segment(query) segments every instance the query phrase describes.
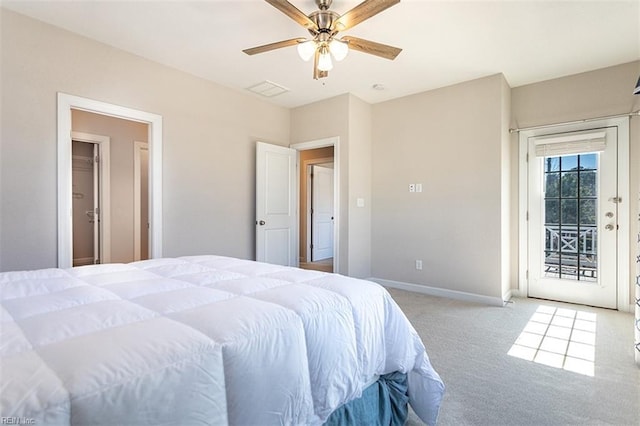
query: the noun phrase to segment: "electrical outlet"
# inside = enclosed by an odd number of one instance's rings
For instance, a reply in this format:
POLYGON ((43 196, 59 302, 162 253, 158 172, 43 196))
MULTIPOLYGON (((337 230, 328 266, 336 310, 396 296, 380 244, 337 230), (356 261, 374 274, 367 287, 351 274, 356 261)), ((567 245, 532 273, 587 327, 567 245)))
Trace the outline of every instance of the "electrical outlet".
POLYGON ((415 266, 416 270, 422 270, 423 268, 422 260, 416 260, 415 262, 415 266))
POLYGON ((415 184, 409 184, 409 192, 414 193, 412 192, 416 192, 416 188, 415 184))

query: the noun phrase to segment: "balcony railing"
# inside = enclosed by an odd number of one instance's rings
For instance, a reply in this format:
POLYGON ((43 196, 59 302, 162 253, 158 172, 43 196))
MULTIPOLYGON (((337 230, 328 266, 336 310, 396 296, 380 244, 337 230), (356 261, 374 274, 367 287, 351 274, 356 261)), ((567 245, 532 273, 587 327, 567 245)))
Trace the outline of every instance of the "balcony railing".
POLYGON ((565 277, 573 279, 587 279, 592 280, 596 278, 597 270, 597 226, 572 226, 553 224, 545 225, 545 271, 548 276, 565 277))

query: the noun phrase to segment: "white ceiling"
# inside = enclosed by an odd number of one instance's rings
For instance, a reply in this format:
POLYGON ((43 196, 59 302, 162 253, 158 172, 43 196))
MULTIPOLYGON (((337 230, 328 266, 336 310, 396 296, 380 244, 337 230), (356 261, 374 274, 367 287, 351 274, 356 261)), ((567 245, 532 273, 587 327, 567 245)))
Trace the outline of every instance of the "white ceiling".
MULTIPOLYGON (((403 48, 401 54, 393 61, 355 51, 350 52, 344 61, 336 63, 328 78, 312 80, 312 63, 301 61, 294 46, 252 56, 244 54, 242 49, 295 37, 308 37, 306 30, 263 0, 139 1, 1 1, 4 7, 240 91, 268 79, 291 90, 267 100, 281 106, 294 107, 349 92, 371 104, 502 72, 513 87, 633 61, 640 59, 640 0, 569 1, 513 0, 495 1, 405 0, 343 33, 403 48), (383 85, 384 90, 372 89, 375 84, 383 85)), ((335 0, 330 9, 342 14, 360 2, 350 0, 335 0)), ((290 0, 294 5, 307 14, 317 9, 314 0, 290 0)))

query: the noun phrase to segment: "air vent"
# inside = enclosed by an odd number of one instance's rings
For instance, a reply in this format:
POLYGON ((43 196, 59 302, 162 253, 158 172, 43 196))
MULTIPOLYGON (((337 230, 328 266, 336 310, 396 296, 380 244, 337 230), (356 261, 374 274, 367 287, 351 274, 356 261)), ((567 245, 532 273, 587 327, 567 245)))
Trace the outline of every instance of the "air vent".
POLYGON ((273 97, 289 91, 289 89, 269 81, 264 81, 253 86, 246 88, 248 90, 265 97, 273 97))

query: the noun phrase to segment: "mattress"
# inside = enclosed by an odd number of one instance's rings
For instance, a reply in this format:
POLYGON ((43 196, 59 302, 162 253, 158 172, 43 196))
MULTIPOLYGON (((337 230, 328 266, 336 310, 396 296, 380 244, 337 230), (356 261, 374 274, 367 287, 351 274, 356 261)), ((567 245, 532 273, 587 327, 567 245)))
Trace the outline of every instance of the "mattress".
POLYGON ((191 256, 150 260, 126 264, 95 265, 69 268, 0 273, 0 416, 43 424, 218 425, 321 424, 340 406, 359 397, 375 377, 394 372, 407 373, 409 404, 426 424, 435 424, 444 390, 443 382, 431 365, 423 343, 398 306, 384 288, 372 282, 342 276, 219 256, 191 256))

